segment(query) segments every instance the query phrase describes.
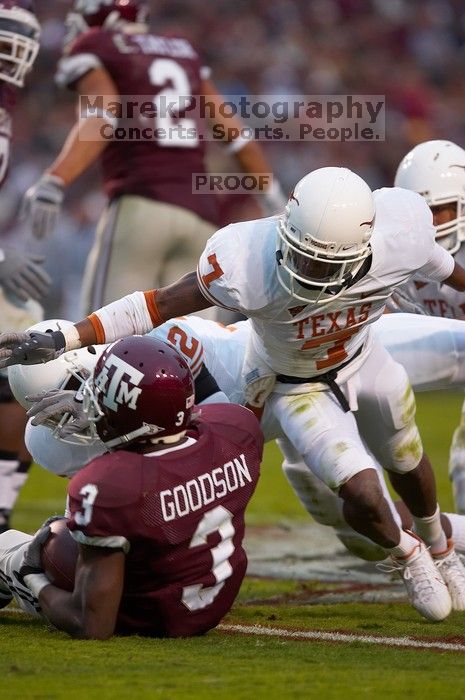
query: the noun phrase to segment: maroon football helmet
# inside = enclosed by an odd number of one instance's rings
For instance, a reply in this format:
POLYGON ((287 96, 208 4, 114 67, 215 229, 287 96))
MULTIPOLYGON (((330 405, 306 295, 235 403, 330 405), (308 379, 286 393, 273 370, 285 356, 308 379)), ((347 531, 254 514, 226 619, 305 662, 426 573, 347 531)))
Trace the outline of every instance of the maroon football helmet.
POLYGON ((40 26, 33 12, 33 5, 25 0, 21 1, 7 0, 0 0, 0 81, 8 82, 18 87, 23 87, 26 74, 30 71, 38 54, 39 48, 40 26))
POLYGON ((190 422, 194 403, 194 381, 188 365, 175 348, 160 340, 150 336, 132 336, 113 343, 104 352, 96 364, 93 377, 87 384, 89 417, 93 411, 98 414, 96 427, 99 437, 110 448, 137 443, 175 442, 183 436, 190 422))
POLYGON ((69 31, 65 43, 68 43, 78 35, 85 32, 94 27, 101 27, 105 29, 117 29, 124 23, 147 24, 149 12, 147 3, 142 0, 75 0, 72 10, 68 14, 66 22, 69 31))

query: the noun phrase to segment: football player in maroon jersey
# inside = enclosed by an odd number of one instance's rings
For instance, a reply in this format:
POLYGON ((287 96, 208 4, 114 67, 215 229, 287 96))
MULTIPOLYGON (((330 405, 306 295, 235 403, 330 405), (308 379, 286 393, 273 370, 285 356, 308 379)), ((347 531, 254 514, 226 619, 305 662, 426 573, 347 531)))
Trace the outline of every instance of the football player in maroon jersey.
POLYGON ((33 538, 13 530, 0 536, 0 608, 10 600, 13 593, 23 609, 35 613, 39 607, 48 622, 75 637, 105 639, 116 633, 174 637, 199 635, 216 626, 232 606, 246 571, 247 559, 242 544, 244 533, 244 512, 257 484, 264 441, 257 420, 248 409, 232 404, 212 404, 194 409, 194 382, 186 362, 172 346, 152 337, 137 336, 112 343, 100 358, 83 394, 90 416, 94 416, 99 435, 111 452, 95 459, 73 477, 68 488, 70 513, 68 528, 80 547, 73 592, 69 593, 51 584, 44 573, 39 552, 51 529, 46 524, 33 538))
MULTIPOLYGON (((149 34, 147 4, 141 0, 76 0, 68 21, 73 39, 67 45, 57 73, 57 82, 76 91, 80 97, 80 118, 71 131, 61 152, 35 185, 25 195, 25 207, 29 211, 34 234, 40 239, 52 232, 66 190, 94 161, 101 161, 104 187, 109 203, 98 225, 95 243, 87 262, 82 293, 82 308, 85 313, 136 289, 149 288, 172 282, 195 265, 207 239, 217 229, 218 219, 215 196, 194 191, 193 176, 205 174, 205 147, 204 136, 208 118, 228 129, 231 139, 225 138, 226 148, 236 156, 239 171, 246 173, 270 173, 270 166, 258 142, 231 137, 241 132, 241 124, 235 116, 227 119, 220 116, 224 99, 218 92, 196 51, 185 38, 149 34), (158 105, 159 113, 128 120, 151 134, 147 140, 132 140, 129 136, 108 140, 117 125, 126 134, 128 105, 133 99, 139 103, 158 105), (203 115, 185 108, 193 96, 204 96, 210 105, 203 115), (83 99, 99 105, 82 117, 83 99), (115 104, 121 104, 124 115, 115 113, 115 104), (162 105, 166 102, 172 106, 164 113, 162 105)), ((262 189, 267 191, 263 198, 274 213, 286 203, 277 182, 268 188, 264 181, 262 189)))
MULTIPOLYGON (((40 27, 30 2, 17 0, 0 0, 0 187, 4 182, 8 172, 10 156, 10 144, 12 132, 12 114, 16 99, 17 90, 23 87, 26 76, 32 67, 39 49, 40 27)), ((0 324, 4 330, 11 325, 20 328, 25 321, 34 323, 42 317, 42 309, 37 302, 48 290, 51 280, 42 267, 43 257, 11 245, 5 246, 0 244, 0 324)), ((31 460, 23 444, 23 435, 26 422, 24 410, 14 400, 5 374, 0 373, 0 532, 8 528, 8 518, 16 500, 18 491, 26 479, 31 460)))

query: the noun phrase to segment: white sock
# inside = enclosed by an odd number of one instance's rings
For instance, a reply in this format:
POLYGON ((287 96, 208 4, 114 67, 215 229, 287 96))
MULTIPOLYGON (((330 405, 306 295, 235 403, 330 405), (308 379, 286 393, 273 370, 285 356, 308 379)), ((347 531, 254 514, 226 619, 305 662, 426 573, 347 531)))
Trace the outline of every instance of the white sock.
POLYGON ((419 543, 417 539, 408 532, 404 530, 400 530, 400 541, 398 545, 394 547, 386 550, 392 555, 397 558, 404 558, 408 557, 419 543))
POLYGON ((436 554, 443 552, 447 549, 447 539, 441 524, 440 515, 440 509, 438 505, 434 514, 431 516, 420 518, 413 516, 414 524, 413 530, 430 548, 431 554, 436 554))

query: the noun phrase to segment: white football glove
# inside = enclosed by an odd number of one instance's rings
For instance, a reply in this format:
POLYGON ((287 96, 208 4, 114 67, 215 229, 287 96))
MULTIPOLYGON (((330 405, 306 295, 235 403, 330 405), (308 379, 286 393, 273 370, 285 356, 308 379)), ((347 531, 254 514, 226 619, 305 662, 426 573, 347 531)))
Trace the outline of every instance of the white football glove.
POLYGON ((45 258, 42 256, 9 247, 0 248, 0 284, 6 291, 11 293, 23 301, 30 299, 38 300, 48 293, 52 283, 51 279, 47 272, 43 269, 42 264, 45 258))
POLYGON ((64 182, 60 177, 44 173, 37 183, 28 189, 24 196, 21 208, 21 218, 31 218, 32 234, 38 239, 42 239, 53 233, 60 211, 64 197, 64 182))
POLYGON ((35 426, 53 423, 57 428, 54 434, 60 438, 66 438, 71 435, 84 432, 90 427, 90 422, 87 414, 84 410, 82 400, 79 400, 75 391, 69 390, 52 389, 48 391, 44 391, 36 395, 30 395, 25 398, 34 404, 27 412, 28 418, 32 418, 31 424, 35 426))

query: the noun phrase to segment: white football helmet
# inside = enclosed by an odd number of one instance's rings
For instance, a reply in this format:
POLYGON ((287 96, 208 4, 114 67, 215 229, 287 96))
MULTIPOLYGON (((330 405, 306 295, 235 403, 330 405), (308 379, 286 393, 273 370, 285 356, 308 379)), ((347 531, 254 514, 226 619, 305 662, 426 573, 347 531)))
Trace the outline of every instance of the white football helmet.
POLYGON ((300 180, 296 185, 278 225, 277 276, 282 287, 294 297, 307 303, 326 303, 340 295, 352 281, 371 252, 369 242, 373 228, 375 213, 373 196, 367 182, 347 168, 327 167, 313 171, 300 180))
MULTIPOLYGON (((66 352, 56 359, 49 362, 37 365, 16 365, 8 367, 8 377, 11 390, 17 401, 28 411, 32 404, 25 397, 54 389, 70 389, 79 390, 89 375, 93 373, 94 368, 101 354, 106 346, 92 346, 66 352)), ((56 319, 40 322, 30 327, 27 331, 45 332, 49 330, 65 330, 73 326, 72 322, 64 320, 56 319)))
POLYGON ((0 81, 8 82, 18 87, 23 87, 26 76, 35 62, 39 49, 40 25, 34 14, 28 10, 19 6, 12 0, 0 0, 0 81))
POLYGON ((465 150, 452 142, 443 140, 433 140, 419 144, 404 157, 397 170, 395 178, 395 186, 415 191, 424 197, 430 207, 448 204, 453 204, 456 208, 456 216, 453 220, 436 226, 436 239, 440 245, 453 254, 459 250, 461 243, 465 238, 465 150))

